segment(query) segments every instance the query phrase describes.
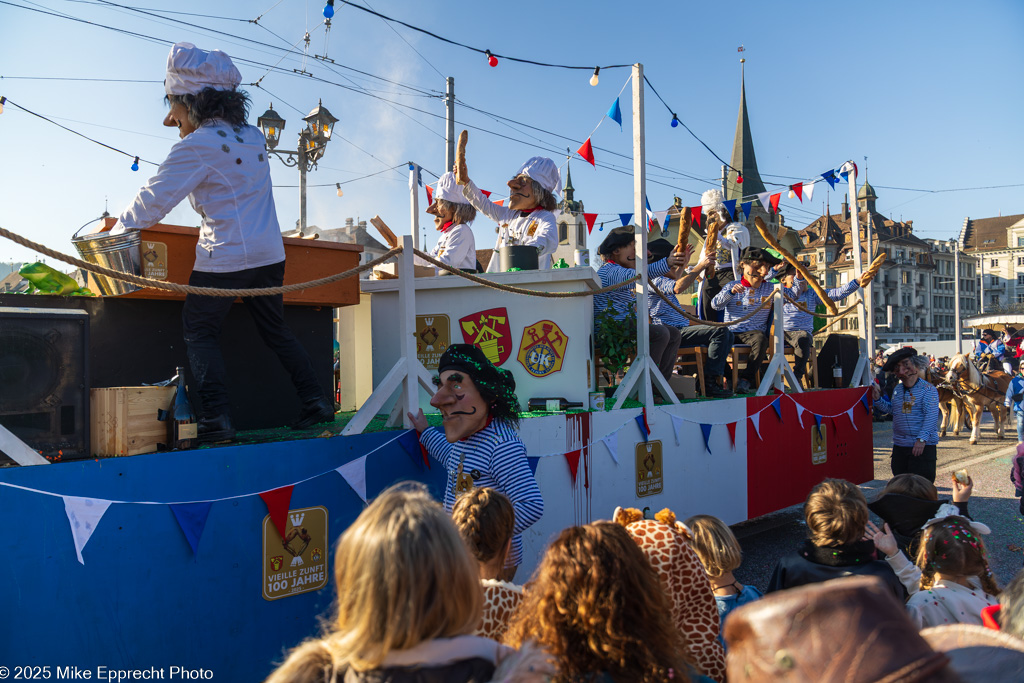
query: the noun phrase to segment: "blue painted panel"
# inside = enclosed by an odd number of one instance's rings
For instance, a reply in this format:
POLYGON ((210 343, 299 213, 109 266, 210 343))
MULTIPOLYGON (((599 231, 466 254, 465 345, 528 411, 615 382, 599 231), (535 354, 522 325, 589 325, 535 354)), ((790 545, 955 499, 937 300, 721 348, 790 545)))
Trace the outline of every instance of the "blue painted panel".
POLYGON ((262 522, 268 511, 257 493, 308 479, 294 487, 292 509, 322 505, 328 509, 331 546, 364 507, 360 499, 333 469, 377 448, 366 460, 369 497, 395 481, 413 479, 426 482, 436 497, 443 491, 444 473, 436 464, 427 471, 417 451, 412 458, 395 439, 399 431, 366 435, 229 447, 0 470, 0 482, 67 495, 122 501, 178 502, 239 497, 214 503, 195 557, 167 504, 111 504, 83 552, 85 566, 78 563, 62 499, 0 485, 0 518, 7 521, 0 543, 0 610, 5 622, 0 643, 0 664, 137 668, 180 666, 211 669, 218 680, 262 680, 287 649, 316 632, 318 615, 329 613, 334 599, 332 556, 328 560, 329 582, 322 590, 268 602, 262 598, 262 522))

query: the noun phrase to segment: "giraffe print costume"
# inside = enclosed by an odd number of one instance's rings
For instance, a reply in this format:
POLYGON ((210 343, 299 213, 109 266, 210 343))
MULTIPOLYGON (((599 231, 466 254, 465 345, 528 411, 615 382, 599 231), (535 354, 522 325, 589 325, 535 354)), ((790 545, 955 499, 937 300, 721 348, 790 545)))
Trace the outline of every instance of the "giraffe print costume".
POLYGON ((673 621, 685 637, 690 657, 701 672, 719 682, 724 681, 726 672, 724 651, 719 641, 719 615, 713 592, 700 560, 687 541, 688 531, 682 523, 676 522, 674 513, 666 509, 656 514, 656 520, 645 520, 641 511, 631 508, 620 508, 615 509, 613 521, 624 526, 629 534, 642 550, 658 574, 665 592, 671 601, 673 621))
POLYGON ((483 579, 481 582, 484 594, 482 622, 474 634, 501 642, 504 635, 522 599, 523 593, 522 586, 492 579, 483 579))

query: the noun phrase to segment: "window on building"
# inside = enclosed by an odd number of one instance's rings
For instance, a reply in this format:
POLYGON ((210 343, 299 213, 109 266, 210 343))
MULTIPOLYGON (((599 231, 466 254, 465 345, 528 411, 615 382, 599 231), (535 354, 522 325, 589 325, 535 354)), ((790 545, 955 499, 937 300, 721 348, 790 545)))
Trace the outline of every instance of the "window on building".
POLYGON ((990 266, 994 268, 998 267, 999 263, 998 259, 992 258, 994 259, 990 259, 990 266))
POLYGON ((903 271, 901 274, 901 279, 903 284, 911 284, 911 273, 908 271, 903 271))
POLYGON ((1024 247, 1024 236, 1017 236, 1016 241, 1018 247, 1024 247))
POLYGON ((1016 299, 1017 303, 1024 303, 1024 293, 1019 293, 1016 295, 1016 299))
POLYGON ((1017 286, 1024 285, 1024 273, 1019 273, 1017 276, 1017 286))
POLYGON ((558 227, 559 240, 560 244, 564 244, 568 243, 568 234, 567 223, 561 222, 558 227))
POLYGON ((998 294, 995 294, 991 295, 991 301, 993 305, 998 305, 1000 302, 1000 297, 998 294))
POLYGON ((1024 266, 1024 256, 1017 258, 1017 266, 1024 266))

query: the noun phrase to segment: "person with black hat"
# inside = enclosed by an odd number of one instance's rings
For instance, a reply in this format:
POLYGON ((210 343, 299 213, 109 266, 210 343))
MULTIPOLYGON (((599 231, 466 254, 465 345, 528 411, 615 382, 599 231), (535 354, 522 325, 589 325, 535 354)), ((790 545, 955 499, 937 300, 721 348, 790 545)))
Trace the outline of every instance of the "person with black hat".
POLYGON ((468 344, 451 344, 440 359, 435 384, 438 388, 429 404, 441 412, 443 428, 429 427, 422 410, 409 416, 419 434, 420 442, 430 456, 444 466, 448 473, 443 504, 450 513, 458 496, 471 489, 481 487, 492 488, 506 495, 512 503, 515 519, 512 543, 501 579, 511 581, 522 558, 522 533, 542 517, 544 502, 537 483, 527 461, 526 450, 516 431, 519 421, 519 406, 512 372, 494 367, 478 347, 468 344))
MULTIPOLYGON (((598 248, 598 254, 605 258, 605 263, 597 270, 603 287, 624 283, 636 276, 635 266, 636 252, 634 226, 630 225, 612 229, 598 248)), ((674 367, 679 346, 680 333, 678 328, 652 323, 649 328, 650 357, 667 380, 671 377, 674 367)), ((635 311, 635 292, 633 286, 624 286, 608 292, 593 296, 595 317, 610 304, 614 308, 616 321, 624 320, 631 308, 635 311)), ((672 268, 685 265, 693 249, 688 246, 685 253, 672 252, 665 258, 653 263, 648 262, 647 275, 652 278, 667 275, 672 268)), ((648 248, 648 259, 652 254, 648 248)))
MULTIPOLYGON (((770 270, 782 262, 760 247, 748 247, 743 250, 740 262, 743 274, 741 279, 732 281, 713 298, 711 305, 715 310, 725 310, 725 322, 731 322, 749 314, 773 296, 775 286, 765 279, 770 270)), ((738 342, 751 346, 746 366, 741 373, 735 390, 740 393, 749 393, 757 379, 757 375, 766 357, 769 345, 767 334, 772 306, 766 306, 747 319, 729 326, 738 342)), ((799 295, 798 287, 784 290, 792 299, 799 295)))
POLYGON ((891 468, 893 475, 909 472, 920 475, 934 483, 936 474, 939 413, 938 391, 936 387, 927 381, 921 381, 919 375, 927 366, 927 361, 918 355, 913 347, 904 347, 892 353, 883 368, 885 372, 893 372, 900 382, 893 390, 891 399, 883 395, 877 383, 872 384, 873 397, 880 412, 893 414, 893 448, 891 458, 891 468))
MULTIPOLYGON (((720 380, 724 375, 725 363, 733 342, 733 335, 729 328, 724 326, 694 325, 654 292, 649 294, 651 316, 653 323, 679 329, 681 336, 680 347, 708 346, 708 356, 705 372, 707 376, 706 391, 708 396, 720 398, 731 396, 732 392, 722 387, 720 380)), ((681 266, 672 267, 667 276, 652 277, 652 284, 672 301, 676 301, 676 295, 685 291, 709 267, 714 268, 714 257, 705 257, 688 272, 681 266)), ((664 239, 657 239, 648 244, 654 262, 665 259, 672 253, 675 245, 664 239)))

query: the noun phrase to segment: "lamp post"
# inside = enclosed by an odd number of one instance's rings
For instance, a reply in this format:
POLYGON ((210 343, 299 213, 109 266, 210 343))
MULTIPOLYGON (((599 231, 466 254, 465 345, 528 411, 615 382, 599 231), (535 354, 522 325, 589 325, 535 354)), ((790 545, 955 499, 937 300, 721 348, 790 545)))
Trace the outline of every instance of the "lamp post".
POLYGON ((960 278, 959 255, 959 241, 956 239, 951 239, 949 243, 954 255, 954 284, 955 330, 956 354, 962 354, 962 327, 960 303, 960 278))
POLYGON ((334 124, 338 121, 319 101, 317 106, 303 119, 307 124, 299 133, 297 150, 276 150, 286 121, 271 107, 258 118, 257 124, 265 136, 268 152, 277 156, 288 167, 298 167, 300 175, 300 209, 299 236, 304 235, 307 226, 306 213, 306 173, 316 168, 318 161, 322 158, 333 131, 334 124))

